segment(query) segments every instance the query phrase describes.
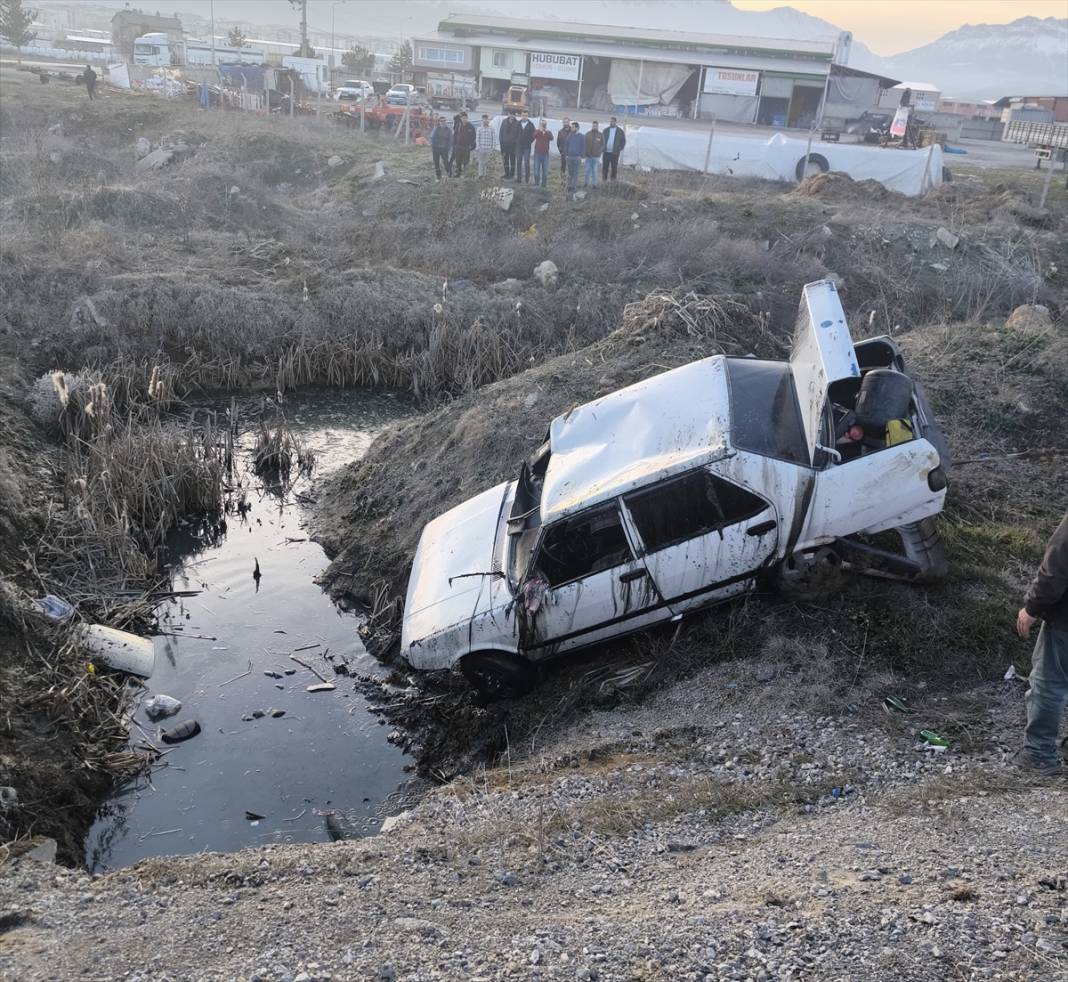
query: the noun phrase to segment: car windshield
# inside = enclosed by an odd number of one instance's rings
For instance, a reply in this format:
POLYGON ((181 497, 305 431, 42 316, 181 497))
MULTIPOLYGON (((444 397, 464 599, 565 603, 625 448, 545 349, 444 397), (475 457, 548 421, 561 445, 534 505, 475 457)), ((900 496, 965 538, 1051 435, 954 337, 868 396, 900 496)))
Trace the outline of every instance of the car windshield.
POLYGON ((531 554, 537 541, 541 526, 540 505, 543 482, 550 455, 549 445, 546 441, 523 465, 516 486, 514 499, 507 522, 509 541, 507 575, 513 594, 517 591, 529 568, 531 554))

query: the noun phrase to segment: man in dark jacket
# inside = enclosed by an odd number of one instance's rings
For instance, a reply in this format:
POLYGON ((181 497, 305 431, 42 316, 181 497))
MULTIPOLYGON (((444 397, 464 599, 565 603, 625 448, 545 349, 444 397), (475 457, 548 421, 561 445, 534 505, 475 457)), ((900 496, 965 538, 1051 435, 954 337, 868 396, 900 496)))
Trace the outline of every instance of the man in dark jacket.
POLYGON ((460 176, 465 168, 469 165, 470 156, 476 145, 476 135, 475 128, 469 121, 467 113, 462 113, 461 118, 461 124, 454 134, 454 165, 453 170, 454 176, 460 176))
POLYGON ((93 100, 95 96, 95 91, 98 77, 96 72, 92 69, 91 65, 87 64, 83 72, 82 77, 86 86, 89 99, 93 100))
POLYGON ((585 136, 584 158, 585 162, 584 181, 584 188, 595 188, 597 184, 597 172, 604 146, 603 135, 598 129, 598 121, 593 121, 590 129, 585 136))
POLYGON ((616 181, 618 163, 626 142, 625 131, 617 125, 617 117, 611 117, 609 125, 604 131, 603 135, 604 143, 604 149, 602 157, 602 178, 605 182, 610 179, 616 181))
POLYGON ((452 176, 450 163, 453 147, 453 131, 447 126, 445 117, 438 117, 430 136, 430 142, 436 179, 440 181, 443 167, 447 176, 452 176))
POLYGON ((571 133, 571 122, 568 117, 563 117, 561 128, 557 135, 556 139, 557 149, 560 157, 561 169, 561 174, 566 178, 566 143, 571 133))
POLYGON ((586 139, 580 131, 578 122, 573 122, 565 144, 566 159, 567 161, 566 192, 569 200, 573 199, 577 189, 578 171, 585 151, 586 139))
POLYGON ((529 118, 528 112, 523 111, 517 136, 515 178, 516 183, 530 181, 531 149, 535 132, 535 126, 529 118))
POLYGON ((510 112, 502 122, 499 128, 498 139, 502 155, 505 179, 515 176, 516 162, 516 154, 520 125, 514 113, 510 112))
POLYGON ((1057 755, 1058 730, 1068 701, 1068 512, 1050 539, 1036 576, 1027 592, 1024 605, 1017 615, 1017 633, 1026 640, 1037 621, 1042 621, 1032 657, 1032 667, 1026 699, 1027 717, 1024 745, 1014 759, 1019 766, 1048 775, 1061 775, 1066 770, 1057 755))

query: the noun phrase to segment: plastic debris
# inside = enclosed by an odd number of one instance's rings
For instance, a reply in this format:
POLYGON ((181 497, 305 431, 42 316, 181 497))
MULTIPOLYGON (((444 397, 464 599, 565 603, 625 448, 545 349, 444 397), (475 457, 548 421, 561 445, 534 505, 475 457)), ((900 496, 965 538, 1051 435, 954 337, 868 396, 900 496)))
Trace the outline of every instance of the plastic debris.
POLYGON ((200 733, 201 729, 200 724, 194 720, 185 720, 168 729, 164 730, 161 735, 162 740, 166 743, 178 743, 193 737, 200 733))
POLYGON ((317 692, 334 691, 337 687, 332 683, 317 683, 306 687, 306 691, 310 693, 317 692))
POLYGON ((265 819, 266 816, 257 813, 249 810, 245 810, 245 819, 251 822, 256 822, 265 819))
POLYGON ((74 612, 73 606, 69 603, 56 596, 50 594, 40 598, 36 598, 31 601, 39 613, 50 620, 57 622, 64 622, 70 619, 74 612))
POLYGON ((2 786, 0 789, 0 812, 5 812, 18 807, 18 794, 16 788, 9 786, 2 786))
POLYGON ((92 656, 92 661, 117 671, 121 671, 147 678, 151 676, 154 669, 155 651, 152 641, 127 632, 104 626, 95 624, 86 626, 82 632, 82 644, 92 656))
POLYGON ((889 696, 884 700, 883 707, 888 714, 895 712, 907 715, 913 712, 901 698, 894 696, 889 696))
POLYGON ((181 710, 181 702, 175 698, 162 694, 157 694, 146 699, 144 703, 144 709, 149 718, 154 721, 174 715, 181 710))
POLYGON ((949 739, 929 730, 921 730, 918 735, 929 745, 933 747, 947 748, 950 744, 949 739))

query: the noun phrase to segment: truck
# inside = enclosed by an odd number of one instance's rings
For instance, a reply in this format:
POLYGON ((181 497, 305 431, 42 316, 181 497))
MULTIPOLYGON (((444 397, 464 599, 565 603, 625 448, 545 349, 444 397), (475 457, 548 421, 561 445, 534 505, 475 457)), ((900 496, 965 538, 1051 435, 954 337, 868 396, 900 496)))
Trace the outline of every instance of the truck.
POLYGON ((458 79, 448 76, 437 76, 428 74, 426 80, 426 97, 433 108, 458 110, 467 109, 476 109, 478 105, 478 89, 473 79, 458 79))
POLYGON ((1056 156, 1064 157, 1068 147, 1068 123, 1052 122, 1030 122, 1013 119, 1005 124, 1002 138, 1003 142, 1025 143, 1035 148, 1038 159, 1052 159, 1056 156), (1060 154, 1054 153, 1061 150, 1060 154))
POLYGON ((530 106, 529 99, 529 75, 514 72, 511 77, 510 85, 505 91, 502 101, 502 113, 529 111, 530 106))

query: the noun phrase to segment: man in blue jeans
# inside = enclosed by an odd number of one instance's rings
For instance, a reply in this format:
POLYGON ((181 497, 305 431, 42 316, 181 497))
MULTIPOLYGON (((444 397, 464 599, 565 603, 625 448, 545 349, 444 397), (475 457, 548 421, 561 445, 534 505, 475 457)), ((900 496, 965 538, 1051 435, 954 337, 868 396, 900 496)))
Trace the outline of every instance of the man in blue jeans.
POLYGON ((596 188, 598 172, 604 145, 603 135, 598 128, 598 122, 594 121, 585 137, 584 152, 585 169, 584 174, 584 187, 596 188))
POLYGON ((1049 776, 1064 776, 1065 768, 1057 753, 1057 737, 1068 699, 1068 512, 1050 539, 1039 570, 1026 595, 1024 607, 1018 612, 1017 633, 1026 640, 1036 622, 1042 621, 1032 657, 1032 669, 1029 679, 1030 687, 1026 695, 1027 718, 1023 748, 1015 755, 1014 761, 1018 766, 1049 776))
POLYGON ((568 199, 572 199, 577 189, 578 170, 585 152, 585 137, 579 132, 579 122, 571 122, 571 132, 565 143, 566 175, 566 186, 568 199))

